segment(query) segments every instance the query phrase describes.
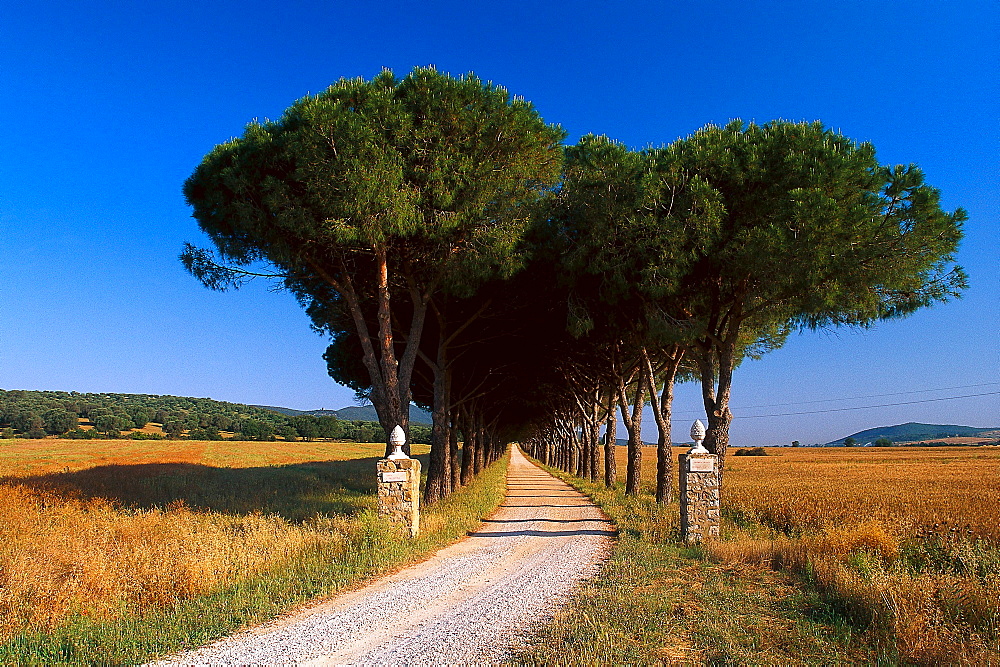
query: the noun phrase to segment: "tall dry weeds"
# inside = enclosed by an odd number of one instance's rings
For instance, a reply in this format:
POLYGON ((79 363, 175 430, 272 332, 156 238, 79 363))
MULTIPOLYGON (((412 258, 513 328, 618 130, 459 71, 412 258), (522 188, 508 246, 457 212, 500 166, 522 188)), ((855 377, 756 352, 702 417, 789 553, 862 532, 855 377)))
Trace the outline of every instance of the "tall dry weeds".
POLYGON ((0 455, 0 643, 23 632, 48 632, 75 616, 104 619, 128 615, 205 595, 318 552, 334 556, 356 528, 348 517, 373 505, 374 472, 364 475, 383 446, 333 443, 299 443, 277 447, 252 443, 16 440, 5 443, 0 455))
POLYGON ((998 518, 1000 451, 976 448, 941 450, 918 449, 865 451, 839 449, 829 450, 780 451, 780 456, 739 461, 728 468, 723 510, 733 521, 724 540, 706 545, 710 557, 720 562, 747 562, 797 571, 821 591, 831 606, 866 631, 870 641, 901 661, 919 664, 995 664, 1000 661, 1000 522, 998 518))
POLYGON ((194 511, 179 503, 164 509, 126 510, 104 499, 79 500, 21 486, 0 486, 0 642, 30 627, 34 631, 52 629, 73 614, 102 617, 206 594, 236 579, 251 576, 292 559, 307 549, 332 546, 341 538, 335 526, 293 525, 279 517, 256 514, 238 516, 194 511))

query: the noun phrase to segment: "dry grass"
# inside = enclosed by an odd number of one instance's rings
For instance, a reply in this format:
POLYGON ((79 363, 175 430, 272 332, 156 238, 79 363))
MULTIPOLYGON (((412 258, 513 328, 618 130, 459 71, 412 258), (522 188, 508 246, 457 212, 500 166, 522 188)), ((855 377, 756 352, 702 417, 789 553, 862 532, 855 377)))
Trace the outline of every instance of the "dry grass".
MULTIPOLYGON (((1000 447, 908 448, 772 448, 769 456, 728 458, 723 497, 723 538, 694 551, 708 557, 700 569, 688 566, 684 548, 677 551, 677 505, 655 508, 651 495, 655 487, 655 447, 643 451, 642 493, 635 498, 578 480, 572 482, 593 497, 620 524, 622 539, 604 575, 586 588, 570 608, 541 634, 528 658, 569 663, 687 661, 758 664, 868 662, 916 664, 1000 664, 1000 447)), ((626 449, 617 448, 618 470, 624 478, 626 449)), ((673 461, 684 448, 674 448, 673 461)))
MULTIPOLYGON (((71 471, 103 465, 132 465, 142 463, 189 463, 220 467, 245 468, 255 466, 281 465, 312 461, 343 460, 379 456, 383 445, 347 442, 282 442, 165 440, 159 441, 35 439, 0 440, 0 476, 21 475, 71 471)), ((428 451, 425 445, 414 445, 414 451, 419 454, 428 451)))
POLYGON ((743 562, 722 563, 706 560, 704 550, 680 544, 678 505, 658 505, 650 493, 626 497, 621 484, 614 490, 555 472, 597 502, 619 527, 619 539, 598 578, 584 583, 571 602, 533 636, 528 647, 515 659, 515 663, 548 665, 745 664, 874 664, 881 656, 826 610, 815 589, 803 586, 794 574, 743 562))
MULTIPOLYGON (((706 546, 711 559, 725 563, 760 564, 801 573, 843 615, 865 631, 869 641, 883 653, 906 662, 924 664, 954 663, 979 664, 1000 662, 1000 475, 1000 448, 772 448, 771 456, 728 458, 722 509, 729 521, 723 539, 706 546)), ((653 464, 644 471, 643 479, 652 484, 653 464)))
POLYGON ((126 510, 107 500, 74 500, 20 486, 4 486, 0 488, 0 642, 26 629, 50 631, 72 615, 107 617, 127 609, 162 605, 208 593, 236 578, 249 577, 295 557, 304 550, 327 545, 337 538, 326 526, 294 525, 278 517, 260 515, 236 516, 194 511, 179 504, 162 510, 126 510))
POLYGON ((248 579, 319 550, 330 556, 349 540, 355 526, 350 517, 373 507, 374 462, 385 446, 350 443, 293 443, 33 440, 13 440, 0 444, 0 643, 24 632, 48 632, 72 617, 111 618, 208 594, 236 581, 248 579))
POLYGON ((836 526, 845 526, 876 522, 898 538, 912 537, 936 524, 968 530, 973 536, 1000 546, 1000 475, 1000 447, 953 448, 784 448, 768 450, 779 456, 727 458, 725 501, 728 511, 787 533, 810 532, 836 526))

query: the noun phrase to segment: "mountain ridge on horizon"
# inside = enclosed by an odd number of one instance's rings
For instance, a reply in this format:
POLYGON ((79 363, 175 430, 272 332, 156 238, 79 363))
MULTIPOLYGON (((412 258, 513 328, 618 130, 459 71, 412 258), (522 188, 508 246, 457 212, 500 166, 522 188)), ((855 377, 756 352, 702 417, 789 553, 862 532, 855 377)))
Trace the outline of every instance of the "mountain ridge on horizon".
MULTIPOLYGON (((378 417, 374 407, 370 404, 363 406, 348 406, 335 410, 322 409, 312 410, 299 410, 277 406, 257 405, 252 406, 290 416, 306 415, 313 416, 335 416, 340 419, 351 421, 358 421, 379 422, 378 417)), ((410 423, 431 425, 432 421, 430 413, 416 406, 410 404, 410 423)))
POLYGON ((883 436, 894 442, 910 442, 935 440, 952 437, 974 437, 993 432, 1000 432, 1000 427, 974 427, 958 425, 930 424, 914 422, 908 422, 891 426, 881 426, 863 430, 829 442, 822 446, 842 446, 847 438, 853 438, 860 444, 867 442, 872 442, 883 436))

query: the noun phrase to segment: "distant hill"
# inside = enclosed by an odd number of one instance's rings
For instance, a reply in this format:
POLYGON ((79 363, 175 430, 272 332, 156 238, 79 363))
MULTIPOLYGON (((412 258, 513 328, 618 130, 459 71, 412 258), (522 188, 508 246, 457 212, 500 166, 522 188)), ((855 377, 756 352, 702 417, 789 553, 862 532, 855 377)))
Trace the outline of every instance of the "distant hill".
MULTIPOLYGON (((353 420, 378 421, 377 413, 372 405, 366 406, 349 406, 336 411, 337 416, 342 419, 353 420)), ((432 424, 432 417, 430 413, 411 404, 409 413, 410 423, 432 424)))
POLYGON ((250 406, 266 410, 289 416, 307 415, 314 416, 338 416, 338 411, 332 410, 316 410, 306 411, 277 406, 255 405, 250 406))
POLYGON ((909 442, 935 440, 952 437, 973 437, 999 430, 997 427, 982 428, 954 425, 925 424, 912 422, 899 425, 878 427, 861 431, 825 444, 828 446, 842 446, 847 437, 852 437, 860 444, 872 442, 879 438, 884 437, 894 442, 909 442))
MULTIPOLYGON (((96 393, 0 389, 0 439, 57 437, 85 439, 101 438, 218 440, 225 439, 273 441, 279 438, 285 441, 313 438, 369 442, 382 440, 384 436, 372 408, 352 407, 339 410, 321 410, 305 411, 273 406, 259 406, 231 403, 204 398, 138 394, 96 393), (335 420, 314 418, 337 415, 335 420), (294 419, 308 416, 313 419, 294 419)), ((429 444, 431 432, 429 413, 413 408, 410 435, 411 442, 429 444)))
MULTIPOLYGON (((281 407, 256 405, 256 407, 268 410, 289 416, 303 415, 318 416, 335 416, 341 419, 351 421, 363 421, 378 422, 377 414, 373 406, 350 406, 335 410, 316 410, 304 411, 281 407)), ((430 413, 415 406, 410 405, 410 419, 411 423, 428 425, 432 423, 432 418, 430 413)))

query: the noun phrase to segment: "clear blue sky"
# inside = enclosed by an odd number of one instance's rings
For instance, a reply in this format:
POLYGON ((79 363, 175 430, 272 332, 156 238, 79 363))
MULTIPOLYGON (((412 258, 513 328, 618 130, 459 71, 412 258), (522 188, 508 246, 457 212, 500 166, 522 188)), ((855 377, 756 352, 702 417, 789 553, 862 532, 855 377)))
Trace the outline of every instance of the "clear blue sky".
MULTIPOLYGON (((733 445, 827 441, 870 426, 916 421, 1000 427, 1000 396, 784 417, 747 417, 1000 391, 1000 357, 1000 284, 998 280, 998 120, 1000 113, 1000 13, 995 2, 599 2, 244 2, 84 3, 8 3, 0 14, 0 254, 0 388, 165 393, 307 409, 350 405, 353 393, 328 379, 321 356, 325 346, 291 296, 259 285, 234 293, 211 293, 184 272, 176 258, 184 241, 205 242, 181 197, 181 184, 205 153, 256 117, 276 117, 297 97, 322 90, 339 77, 372 76, 385 66, 402 73, 427 63, 454 74, 472 71, 534 102, 546 120, 564 125, 573 140, 588 132, 604 133, 636 147, 667 143, 713 121, 821 120, 854 139, 872 141, 883 163, 916 162, 942 194, 946 208, 965 207, 970 215, 960 259, 972 278, 966 298, 865 332, 794 335, 785 348, 738 370, 734 392, 733 445), (857 401, 805 402, 919 391, 857 401)), ((699 408, 696 388, 681 387, 676 428, 684 434, 699 408)))

